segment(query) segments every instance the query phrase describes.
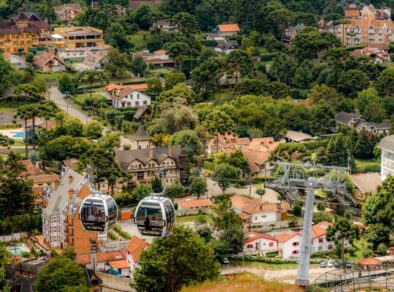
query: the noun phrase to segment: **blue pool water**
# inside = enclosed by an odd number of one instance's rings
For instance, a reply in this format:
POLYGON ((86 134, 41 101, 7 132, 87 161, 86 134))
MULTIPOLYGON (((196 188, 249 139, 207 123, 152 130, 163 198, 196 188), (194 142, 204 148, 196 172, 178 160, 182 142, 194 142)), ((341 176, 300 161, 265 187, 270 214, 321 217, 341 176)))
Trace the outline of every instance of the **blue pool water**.
POLYGON ((23 132, 10 132, 14 135, 11 137, 15 138, 24 139, 25 137, 25 133, 23 132))

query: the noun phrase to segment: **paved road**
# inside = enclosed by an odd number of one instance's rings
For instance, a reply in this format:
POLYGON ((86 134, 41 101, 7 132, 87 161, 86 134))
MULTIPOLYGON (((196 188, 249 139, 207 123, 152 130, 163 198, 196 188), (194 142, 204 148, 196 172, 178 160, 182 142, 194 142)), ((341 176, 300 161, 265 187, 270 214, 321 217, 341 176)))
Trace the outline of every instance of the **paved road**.
POLYGON ((83 123, 85 124, 91 120, 92 119, 79 110, 72 104, 64 99, 65 95, 60 92, 58 88, 59 87, 53 86, 50 88, 50 99, 55 102, 58 107, 72 116, 79 119, 83 123))
MULTIPOLYGON (((55 102, 58 107, 72 116, 79 119, 83 124, 85 124, 90 121, 92 120, 92 118, 88 116, 77 108, 77 107, 65 99, 65 95, 61 93, 57 86, 52 86, 50 89, 50 99, 55 102)), ((125 145, 131 145, 131 143, 130 139, 120 136, 120 140, 121 144, 120 147, 123 147, 125 145)), ((104 129, 104 133, 107 132, 112 132, 111 128, 105 127, 104 129)))

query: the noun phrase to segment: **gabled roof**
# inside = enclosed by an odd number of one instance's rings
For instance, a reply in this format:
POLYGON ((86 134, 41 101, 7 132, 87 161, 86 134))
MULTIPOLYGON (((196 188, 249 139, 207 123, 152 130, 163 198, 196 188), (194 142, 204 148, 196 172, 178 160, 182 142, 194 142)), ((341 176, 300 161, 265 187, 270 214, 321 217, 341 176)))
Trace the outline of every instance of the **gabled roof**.
POLYGON ((150 161, 152 160, 152 155, 159 164, 164 160, 169 157, 175 160, 178 167, 182 164, 180 158, 185 156, 185 154, 181 148, 177 146, 172 146, 170 147, 160 147, 147 149, 127 150, 122 150, 116 151, 116 159, 118 163, 123 170, 128 171, 128 168, 131 162, 137 159, 146 165, 150 161))
POLYGON ((137 109, 137 110, 133 116, 134 119, 137 120, 141 119, 146 112, 148 111, 148 107, 144 106, 139 106, 137 109))
POLYGON ((180 207, 185 209, 186 208, 203 207, 207 207, 212 205, 212 203, 210 199, 199 199, 195 200, 190 200, 178 201, 178 203, 180 207))
POLYGON ((379 143, 378 146, 379 148, 393 152, 394 152, 394 135, 384 137, 379 143))
POLYGON ((359 262, 360 265, 379 265, 380 263, 380 261, 378 259, 374 258, 366 258, 364 259, 360 259, 359 262))
POLYGON ((142 124, 132 136, 132 140, 139 141, 150 141, 151 139, 151 138, 147 133, 143 125, 142 124))
POLYGON ((296 232, 290 229, 287 230, 276 235, 275 237, 278 241, 283 243, 286 242, 292 238, 297 235, 300 235, 299 232, 296 232))
POLYGON ((302 132, 296 131, 294 131, 288 130, 285 136, 287 138, 293 141, 298 142, 313 140, 315 138, 310 135, 302 132))
POLYGON ((126 261, 128 260, 117 260, 113 261, 110 261, 109 264, 111 267, 111 268, 115 269, 119 269, 130 268, 130 266, 128 262, 126 261))
POLYGON ((137 263, 144 249, 148 247, 148 243, 142 239, 136 236, 133 236, 129 244, 126 249, 128 253, 130 253, 132 256, 135 264, 136 263, 137 263))
POLYGON ((336 116, 335 118, 336 122, 343 124, 347 124, 353 120, 354 119, 359 119, 359 118, 356 113, 339 112, 336 116))
POLYGON ((69 3, 71 4, 66 4, 55 6, 55 11, 57 14, 61 14, 62 13, 66 10, 71 9, 69 10, 74 10, 80 12, 81 10, 81 8, 79 4, 73 4, 69 3))
POLYGON ((362 174, 355 174, 351 176, 353 184, 359 189, 361 193, 371 193, 377 190, 377 187, 381 185, 382 183, 381 176, 377 173, 364 173, 362 174))
POLYGON ((49 63, 49 62, 54 60, 55 59, 59 62, 65 65, 64 61, 60 58, 58 57, 53 54, 47 52, 45 53, 44 53, 35 57, 34 65, 41 67, 43 67, 49 63))
POLYGON ((239 24, 221 24, 219 25, 218 26, 219 29, 221 33, 225 32, 239 32, 240 30, 239 26, 237 25, 239 24))
POLYGON ((260 239, 264 239, 272 241, 277 241, 275 242, 279 241, 274 237, 270 235, 257 232, 253 231, 249 232, 248 232, 245 237, 244 244, 246 244, 254 241, 260 239))
POLYGON ((16 15, 16 16, 11 19, 14 21, 38 21, 42 20, 34 13, 30 12, 20 12, 20 13, 16 15))

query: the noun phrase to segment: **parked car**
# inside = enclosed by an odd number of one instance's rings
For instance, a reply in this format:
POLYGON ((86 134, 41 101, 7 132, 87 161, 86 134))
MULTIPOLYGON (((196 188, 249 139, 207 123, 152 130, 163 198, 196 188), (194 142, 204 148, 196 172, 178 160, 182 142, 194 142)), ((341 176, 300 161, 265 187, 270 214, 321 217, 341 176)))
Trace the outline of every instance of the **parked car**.
POLYGON ((328 268, 332 268, 334 265, 334 261, 332 260, 328 260, 327 265, 328 268))
POLYGON ((327 262, 325 260, 321 260, 323 261, 320 261, 320 268, 326 268, 327 266, 327 262))
POLYGON ((221 259, 221 263, 224 264, 229 264, 229 259, 226 257, 225 257, 221 259))
POLYGON ((345 268, 347 269, 351 269, 352 267, 352 262, 348 260, 346 260, 345 263, 345 268))
POLYGON ((340 261, 339 260, 335 260, 334 263, 335 268, 340 268, 340 261))

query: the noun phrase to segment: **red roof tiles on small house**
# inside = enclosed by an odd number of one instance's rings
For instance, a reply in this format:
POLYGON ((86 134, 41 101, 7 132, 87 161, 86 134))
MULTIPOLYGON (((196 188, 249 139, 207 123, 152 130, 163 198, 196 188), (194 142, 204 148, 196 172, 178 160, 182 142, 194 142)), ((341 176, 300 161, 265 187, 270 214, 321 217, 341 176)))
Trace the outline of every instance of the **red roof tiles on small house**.
POLYGON ((364 266, 371 265, 379 265, 380 263, 381 262, 377 259, 373 258, 364 258, 366 259, 361 259, 359 262, 359 264, 364 266))
POLYGON ((109 264, 111 267, 111 268, 115 269, 119 269, 130 268, 130 264, 125 260, 118 260, 114 261, 110 261, 109 264))
POLYGON ((264 239, 274 241, 279 241, 274 237, 267 234, 264 234, 252 231, 247 233, 246 236, 244 243, 245 244, 252 242, 259 239, 264 239))
POLYGON ((205 207, 211 206, 212 204, 211 200, 209 199, 202 199, 198 200, 189 200, 179 201, 178 203, 180 207, 184 209, 187 208, 205 207))
POLYGON ((219 26, 218 24, 219 31, 223 33, 228 32, 239 32, 240 30, 239 26, 237 25, 239 24, 220 24, 219 26))

